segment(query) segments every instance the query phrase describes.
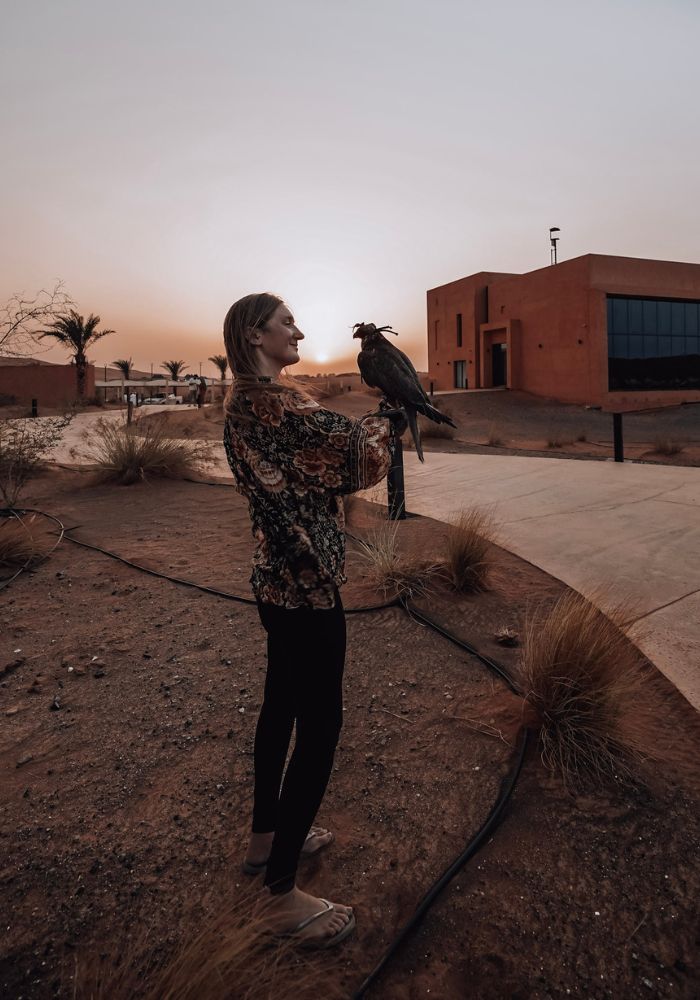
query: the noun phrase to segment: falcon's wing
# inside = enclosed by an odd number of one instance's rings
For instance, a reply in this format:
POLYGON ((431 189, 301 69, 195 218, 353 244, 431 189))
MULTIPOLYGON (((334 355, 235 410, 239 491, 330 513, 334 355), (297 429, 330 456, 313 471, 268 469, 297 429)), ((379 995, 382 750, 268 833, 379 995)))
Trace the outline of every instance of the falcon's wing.
POLYGON ((405 354, 387 341, 377 345, 370 357, 370 376, 373 380, 373 384, 381 388, 387 396, 401 405, 408 403, 420 408, 424 405, 424 394, 412 365, 405 354))
POLYGON ((357 362, 363 381, 369 386, 373 388, 377 387, 382 388, 374 379, 372 364, 372 359, 367 351, 361 350, 357 357, 357 362))

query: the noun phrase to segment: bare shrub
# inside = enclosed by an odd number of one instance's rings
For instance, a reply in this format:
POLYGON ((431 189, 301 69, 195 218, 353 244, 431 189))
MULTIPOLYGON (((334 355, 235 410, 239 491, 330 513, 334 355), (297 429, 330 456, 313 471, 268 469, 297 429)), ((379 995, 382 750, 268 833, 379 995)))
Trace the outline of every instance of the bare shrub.
POLYGON ((492 511, 473 507, 464 509, 449 523, 446 550, 446 568, 451 584, 456 590, 467 593, 484 591, 488 589, 492 565, 490 550, 497 537, 497 526, 492 511))
POLYGON ((0 517, 0 566, 14 567, 28 565, 41 561, 50 551, 53 543, 47 532, 45 523, 33 513, 24 517, 15 514, 8 516, 0 517))
MULTIPOLYGON (((196 932, 175 955, 158 965, 147 930, 129 941, 105 962, 92 955, 84 959, 77 955, 71 994, 75 1000, 131 1000, 137 996, 145 1000, 229 1000, 233 997, 248 998, 265 997, 277 1000, 315 1000, 319 996, 318 967, 290 942, 272 939, 262 918, 254 915, 250 898, 195 923, 196 932)), ((340 978, 338 957, 325 954, 323 994, 329 1000, 340 1000, 342 994, 333 977, 340 978)))
POLYGON ((47 454, 60 440, 64 430, 72 420, 72 413, 57 417, 30 418, 0 421, 0 491, 6 507, 15 507, 30 478, 41 468, 47 454))
POLYGON ((431 590, 431 582, 441 571, 443 565, 416 555, 408 555, 400 552, 398 544, 398 521, 388 521, 382 523, 368 534, 367 540, 357 540, 358 553, 368 569, 367 576, 370 583, 387 594, 392 593, 398 596, 412 597, 428 594, 431 590))
POLYGON ((583 431, 582 431, 577 434, 576 439, 577 442, 582 443, 587 442, 587 434, 583 431))
POLYGON ((211 446, 206 442, 195 440, 191 441, 166 437, 163 426, 153 425, 149 419, 129 427, 126 423, 99 418, 95 430, 86 437, 93 450, 87 454, 96 467, 95 482, 111 482, 128 485, 151 478, 164 478, 175 479, 186 478, 199 472, 214 462, 211 446))
POLYGON ((671 438, 659 436, 654 441, 652 449, 652 453, 667 456, 673 456, 683 452, 683 445, 671 438))
POLYGON ((502 626, 493 634, 494 641, 501 645, 508 647, 514 647, 519 645, 519 633, 514 627, 505 625, 507 626, 502 626))
POLYGON ((605 615, 580 594, 569 590, 551 607, 540 606, 527 612, 523 628, 523 639, 520 669, 524 696, 538 717, 542 758, 545 765, 560 774, 566 784, 575 786, 612 779, 620 781, 630 781, 645 754, 642 737, 633 724, 635 708, 644 688, 640 653, 627 637, 625 624, 630 618, 630 608, 618 605, 605 615))

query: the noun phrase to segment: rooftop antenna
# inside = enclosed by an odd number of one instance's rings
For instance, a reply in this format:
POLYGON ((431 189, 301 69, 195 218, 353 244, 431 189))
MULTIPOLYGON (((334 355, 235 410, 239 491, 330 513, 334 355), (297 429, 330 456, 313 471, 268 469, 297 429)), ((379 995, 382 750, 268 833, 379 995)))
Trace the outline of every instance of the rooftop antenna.
POLYGON ((555 233, 560 233, 560 227, 550 227, 549 231, 550 243, 550 265, 557 265, 557 243, 560 237, 552 235, 555 233))

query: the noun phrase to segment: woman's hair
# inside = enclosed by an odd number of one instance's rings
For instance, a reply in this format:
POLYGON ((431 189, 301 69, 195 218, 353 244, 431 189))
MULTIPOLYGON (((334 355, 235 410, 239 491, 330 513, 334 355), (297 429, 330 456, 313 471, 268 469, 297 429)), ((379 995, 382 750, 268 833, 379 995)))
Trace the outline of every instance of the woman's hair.
POLYGON ((227 415, 242 416, 241 399, 241 391, 268 391, 279 392, 292 387, 305 395, 309 395, 308 390, 294 378, 282 374, 279 381, 261 384, 257 380, 257 374, 255 349, 247 336, 250 329, 264 329, 279 306, 283 304, 283 299, 271 293, 263 292, 244 296, 232 305, 225 318, 223 328, 224 343, 228 361, 233 377, 233 382, 226 395, 223 409, 227 415))

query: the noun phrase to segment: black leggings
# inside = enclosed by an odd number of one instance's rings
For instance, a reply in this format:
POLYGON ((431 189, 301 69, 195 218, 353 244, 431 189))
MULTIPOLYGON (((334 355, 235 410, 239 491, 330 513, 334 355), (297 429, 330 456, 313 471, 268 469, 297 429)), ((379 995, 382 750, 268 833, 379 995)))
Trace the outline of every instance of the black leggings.
POLYGON ((342 682, 346 644, 346 623, 340 595, 336 588, 333 609, 287 608, 258 601, 260 619, 267 633, 268 663, 263 702, 257 726, 254 746, 255 786, 252 830, 256 833, 275 832, 264 883, 275 894, 289 891, 294 887, 300 852, 321 802, 329 779, 342 722, 342 682), (282 775, 295 720, 296 724, 295 745, 282 783, 282 775))

